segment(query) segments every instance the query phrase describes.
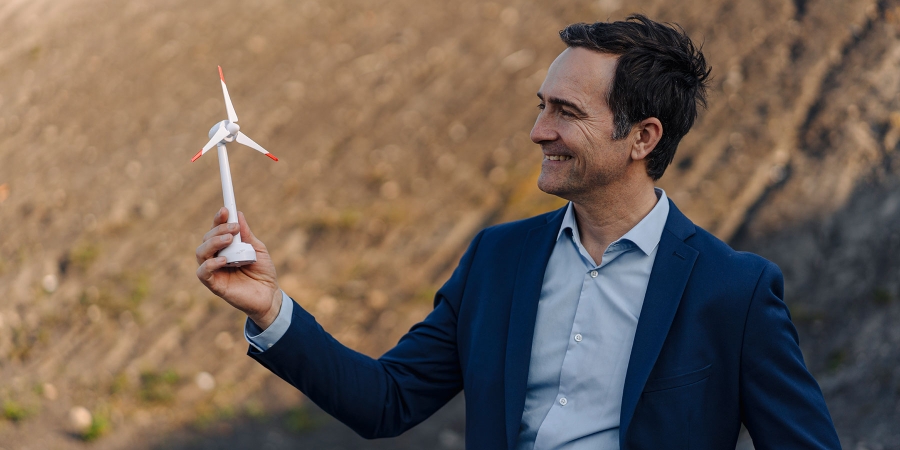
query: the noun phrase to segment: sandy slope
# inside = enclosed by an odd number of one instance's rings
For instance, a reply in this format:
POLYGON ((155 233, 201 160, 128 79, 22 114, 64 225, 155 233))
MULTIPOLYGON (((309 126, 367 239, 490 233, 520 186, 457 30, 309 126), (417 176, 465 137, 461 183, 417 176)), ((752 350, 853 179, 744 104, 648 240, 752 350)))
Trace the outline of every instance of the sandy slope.
POLYGON ((193 251, 221 200, 214 155, 189 163, 212 124, 225 117, 215 67, 222 64, 243 130, 279 157, 278 164, 235 146, 231 153, 238 205, 272 250, 284 287, 347 345, 376 356, 428 311, 431 296, 474 233, 486 224, 528 216, 560 204, 533 188, 540 157, 527 135, 535 114, 534 94, 549 63, 562 48, 554 33, 569 22, 622 17, 631 10, 681 24, 703 44, 716 76, 709 109, 684 143, 661 185, 696 222, 743 249, 757 250, 781 264, 809 363, 823 384, 846 447, 862 442, 896 449, 900 440, 889 425, 900 420, 900 383, 889 320, 898 314, 897 262, 891 222, 891 191, 898 169, 896 150, 900 132, 898 1, 642 1, 624 6, 619 0, 574 3, 358 1, 340 3, 308 1, 140 2, 70 0, 65 2, 6 2, 0 6, 0 298, 0 403, 13 402, 30 413, 22 422, 0 421, 1 448, 83 448, 66 427, 69 408, 81 404, 109 421, 111 432, 89 446, 108 449, 160 445, 173 430, 261 410, 273 414, 302 400, 243 354, 242 317, 206 292, 195 280, 193 251), (880 276, 845 278, 844 267, 868 267, 858 261, 879 261, 880 276), (852 239, 828 240, 860 228, 870 223, 867 245, 852 239), (203 392, 193 380, 202 371, 214 376, 216 388, 203 392), (821 255, 824 248, 848 255, 840 265, 821 255), (842 312, 858 304, 853 321, 844 321, 842 312), (859 326, 867 330, 867 340, 851 341, 859 326))

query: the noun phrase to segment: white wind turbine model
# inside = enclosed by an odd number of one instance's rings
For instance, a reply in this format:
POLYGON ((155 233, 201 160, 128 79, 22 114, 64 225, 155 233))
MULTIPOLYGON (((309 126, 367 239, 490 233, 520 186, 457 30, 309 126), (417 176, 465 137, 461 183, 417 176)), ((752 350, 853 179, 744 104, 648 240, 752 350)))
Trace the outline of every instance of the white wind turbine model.
MULTIPOLYGON (((217 148, 224 203, 229 213, 227 223, 238 223, 238 218, 229 163, 225 144, 235 141, 258 151, 275 161, 279 160, 261 146, 239 131, 238 119, 228 93, 220 65, 219 71, 228 118, 217 123, 209 130, 210 141, 190 161, 195 161, 215 145, 217 148)), ((218 252, 217 256, 226 256, 227 266, 238 267, 256 262, 256 253, 252 246, 241 241, 240 233, 237 233, 230 245, 218 252)))

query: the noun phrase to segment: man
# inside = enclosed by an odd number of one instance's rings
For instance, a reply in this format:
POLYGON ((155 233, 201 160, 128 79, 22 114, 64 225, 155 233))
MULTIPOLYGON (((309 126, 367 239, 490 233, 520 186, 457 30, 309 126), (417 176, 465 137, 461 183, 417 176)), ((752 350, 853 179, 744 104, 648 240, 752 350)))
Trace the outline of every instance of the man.
POLYGON ((266 248, 252 233, 241 215, 240 229, 225 224, 227 212, 222 208, 197 251, 199 277, 212 291, 250 316, 245 331, 252 345, 249 354, 364 437, 395 436, 423 420, 463 389, 466 395, 467 449, 733 449, 742 423, 749 429, 757 449, 832 449, 841 447, 817 383, 806 369, 782 294, 782 275, 776 266, 753 254, 736 252, 685 218, 654 183, 662 175, 704 101, 709 70, 702 55, 682 30, 635 15, 623 22, 570 25, 559 34, 568 47, 552 64, 538 95, 540 112, 530 136, 545 154, 538 187, 570 201, 565 209, 483 230, 474 239, 450 279, 436 294, 434 310, 377 361, 342 346, 279 289, 266 248), (239 269, 224 269, 224 259, 213 257, 239 230, 258 251, 258 263, 239 269))

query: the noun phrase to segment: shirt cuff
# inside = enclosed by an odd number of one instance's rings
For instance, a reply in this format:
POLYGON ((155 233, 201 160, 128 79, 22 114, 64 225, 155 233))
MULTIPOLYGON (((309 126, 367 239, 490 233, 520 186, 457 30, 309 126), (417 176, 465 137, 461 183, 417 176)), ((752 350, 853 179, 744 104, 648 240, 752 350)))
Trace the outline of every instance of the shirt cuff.
POLYGON ((273 323, 264 331, 254 322, 248 317, 245 322, 244 335, 249 344, 254 347, 257 351, 263 352, 272 347, 286 332, 290 326, 291 322, 293 306, 293 302, 289 296, 282 291, 282 303, 280 311, 273 323))

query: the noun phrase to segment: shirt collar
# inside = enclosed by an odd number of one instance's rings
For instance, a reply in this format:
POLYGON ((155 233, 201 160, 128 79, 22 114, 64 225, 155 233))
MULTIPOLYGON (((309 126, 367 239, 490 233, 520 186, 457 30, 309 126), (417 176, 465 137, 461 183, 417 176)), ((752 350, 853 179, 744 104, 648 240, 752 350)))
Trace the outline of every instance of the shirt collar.
MULTIPOLYGON (((654 188, 658 200, 655 206, 643 219, 624 235, 610 245, 623 241, 628 241, 640 248, 647 256, 658 246, 669 212, 669 205, 665 191, 660 188, 654 188)), ((573 203, 569 202, 557 237, 558 241, 565 230, 570 229, 574 240, 580 245, 580 237, 574 211, 573 203)))

